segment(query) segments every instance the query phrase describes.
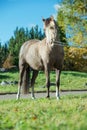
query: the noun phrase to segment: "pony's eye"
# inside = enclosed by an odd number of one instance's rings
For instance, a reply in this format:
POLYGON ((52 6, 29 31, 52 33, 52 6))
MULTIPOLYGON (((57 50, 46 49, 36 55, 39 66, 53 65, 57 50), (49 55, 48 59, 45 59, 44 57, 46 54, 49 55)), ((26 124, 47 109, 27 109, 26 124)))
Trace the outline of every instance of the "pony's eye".
POLYGON ((49 28, 53 30, 55 28, 52 26, 49 28))

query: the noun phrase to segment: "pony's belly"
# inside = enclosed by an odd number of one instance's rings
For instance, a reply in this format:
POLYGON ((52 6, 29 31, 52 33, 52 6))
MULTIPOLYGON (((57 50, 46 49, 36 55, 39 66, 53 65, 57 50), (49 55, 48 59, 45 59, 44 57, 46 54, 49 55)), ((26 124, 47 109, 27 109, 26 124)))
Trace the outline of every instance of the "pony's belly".
POLYGON ((43 65, 39 63, 35 63, 33 64, 29 64, 32 69, 37 70, 42 70, 43 69, 43 65))
POLYGON ((39 59, 35 57, 34 58, 32 57, 31 59, 27 60, 29 62, 26 62, 30 65, 29 66, 35 70, 42 70, 43 68, 43 64, 41 60, 42 59, 39 59))

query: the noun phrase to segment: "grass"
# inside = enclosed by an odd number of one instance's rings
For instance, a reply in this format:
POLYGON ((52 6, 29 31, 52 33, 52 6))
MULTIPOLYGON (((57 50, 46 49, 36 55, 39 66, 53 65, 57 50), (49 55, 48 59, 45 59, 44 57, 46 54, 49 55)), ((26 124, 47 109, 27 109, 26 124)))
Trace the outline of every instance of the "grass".
MULTIPOLYGON (((87 85, 84 84, 87 84, 87 73, 78 72, 70 71, 63 71, 61 75, 61 79, 60 90, 64 90, 62 89, 66 90, 69 89, 67 90, 80 89, 87 89, 87 85)), ((18 71, 14 72, 10 72, 0 73, 0 82, 3 81, 7 80, 8 81, 13 81, 17 80, 18 81, 19 76, 18 71)), ((35 90, 37 91, 39 90, 42 91, 47 89, 42 86, 45 86, 45 76, 43 72, 39 72, 39 74, 36 80, 35 85, 35 90)), ((13 85, 3 86, 0 85, 0 92, 17 92, 17 85, 13 85)), ((54 83, 55 83, 55 79, 56 77, 55 72, 52 71, 51 74, 51 82, 54 83)), ((51 90, 55 90, 55 86, 53 84, 51 87, 51 90)))
MULTIPOLYGON (((1 73, 0 71, 0 82, 5 81, 16 81, 14 80, 18 81, 18 74, 19 76, 18 71, 12 72, 14 71, 11 72, 5 72, 1 73)), ((6 92, 17 92, 17 85, 13 85, 1 86, 0 84, 0 92, 3 92, 1 93, 6 92)))
MULTIPOLYGON (((42 98, 34 100, 28 99, 21 99, 17 101, 14 99, 4 100, 0 100, 0 130, 86 130, 87 128, 87 94, 82 94, 80 95, 62 95, 61 100, 57 101, 56 99, 52 98, 48 99, 42 98)), ((85 85, 87 82, 87 75, 86 73, 78 72, 67 71, 63 71, 61 75, 61 82, 60 89, 69 89, 67 90, 76 89, 87 89, 87 86, 85 85)), ((19 75, 17 71, 16 72, 12 72, 0 73, 0 82, 5 80, 8 81, 12 81, 17 80, 18 82, 18 77, 19 75)), ((38 92, 38 90, 46 90, 46 88, 41 87, 45 85, 45 75, 41 72, 40 71, 35 84, 35 88, 38 92)), ((7 86, 0 86, 0 92, 17 92, 17 85, 9 85, 7 86)), ((51 72, 51 82, 55 83, 55 72, 51 72)), ((51 90, 55 90, 55 86, 51 86, 51 90)))
POLYGON ((49 100, 50 99, 45 99, 43 98, 35 100, 27 99, 22 99, 18 101, 14 100, 0 100, 0 129, 3 130, 86 130, 87 128, 87 95, 77 95, 79 96, 73 95, 75 96, 70 95, 67 96, 62 96, 61 100, 57 101, 56 99, 52 98, 49 100))

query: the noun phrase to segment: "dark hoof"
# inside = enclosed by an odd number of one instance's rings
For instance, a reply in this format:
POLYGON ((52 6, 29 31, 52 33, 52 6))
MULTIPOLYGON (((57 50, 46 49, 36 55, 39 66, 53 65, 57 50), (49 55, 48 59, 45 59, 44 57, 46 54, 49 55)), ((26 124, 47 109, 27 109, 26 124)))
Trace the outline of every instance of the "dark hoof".
POLYGON ((49 99, 50 97, 51 96, 47 96, 45 97, 49 99))

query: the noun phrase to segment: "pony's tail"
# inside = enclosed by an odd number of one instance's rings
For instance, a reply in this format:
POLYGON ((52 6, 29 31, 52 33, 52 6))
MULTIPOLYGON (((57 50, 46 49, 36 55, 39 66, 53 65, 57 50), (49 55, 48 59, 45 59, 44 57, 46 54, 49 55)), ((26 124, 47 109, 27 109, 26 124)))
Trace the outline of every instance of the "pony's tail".
POLYGON ((29 86, 30 74, 30 68, 28 66, 25 70, 23 77, 22 86, 22 94, 28 94, 29 92, 29 86))

